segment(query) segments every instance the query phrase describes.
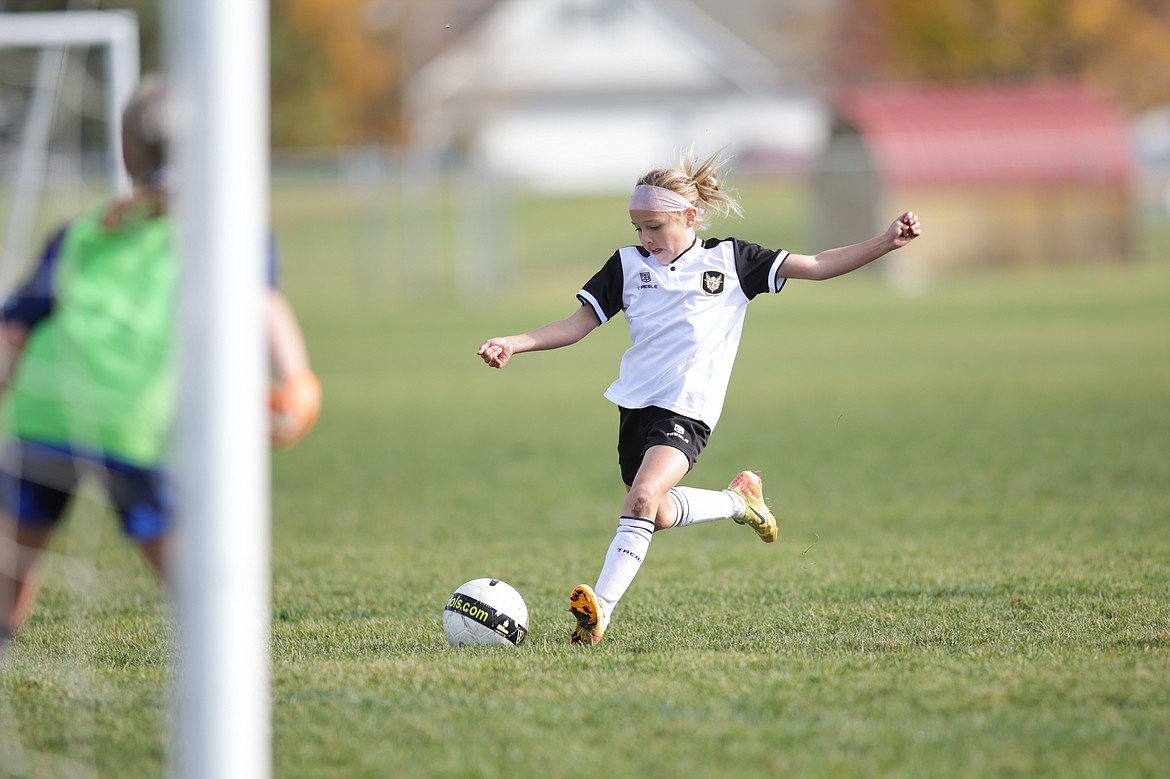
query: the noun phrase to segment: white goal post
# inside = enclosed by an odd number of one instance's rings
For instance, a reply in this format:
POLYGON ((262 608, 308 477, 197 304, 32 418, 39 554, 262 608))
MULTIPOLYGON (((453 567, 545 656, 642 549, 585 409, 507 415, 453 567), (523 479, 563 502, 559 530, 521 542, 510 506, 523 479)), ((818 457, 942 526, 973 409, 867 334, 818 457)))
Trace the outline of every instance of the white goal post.
POLYGON ((179 130, 175 162, 183 263, 181 313, 183 368, 176 472, 181 490, 179 532, 176 554, 182 684, 175 731, 172 771, 182 779, 266 779, 271 773, 270 632, 270 454, 264 410, 268 394, 264 307, 268 225, 268 3, 231 0, 169 0, 165 31, 179 130))

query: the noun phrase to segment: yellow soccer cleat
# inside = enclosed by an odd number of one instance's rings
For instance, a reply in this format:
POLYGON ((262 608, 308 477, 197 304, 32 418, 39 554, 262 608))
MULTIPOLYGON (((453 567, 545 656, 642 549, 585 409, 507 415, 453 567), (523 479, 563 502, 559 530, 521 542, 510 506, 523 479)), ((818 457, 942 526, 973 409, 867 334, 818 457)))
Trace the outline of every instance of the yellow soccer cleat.
POLYGON ((608 625, 609 618, 604 605, 589 585, 581 584, 574 588, 570 596, 570 611, 578 623, 570 637, 570 644, 582 644, 591 646, 600 642, 608 625))
POLYGON ((742 471, 730 483, 728 490, 737 494, 743 499, 746 506, 745 516, 733 518, 736 523, 750 525, 764 542, 772 544, 778 537, 778 527, 774 514, 765 503, 762 490, 762 481, 759 475, 751 471, 742 471))

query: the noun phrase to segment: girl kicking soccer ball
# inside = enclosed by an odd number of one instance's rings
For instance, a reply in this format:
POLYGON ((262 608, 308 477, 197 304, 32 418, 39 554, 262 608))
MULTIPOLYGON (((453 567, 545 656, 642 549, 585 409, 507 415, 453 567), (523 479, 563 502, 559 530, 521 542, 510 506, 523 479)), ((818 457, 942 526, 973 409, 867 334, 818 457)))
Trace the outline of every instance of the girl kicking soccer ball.
POLYGON ((577 585, 570 595, 570 611, 577 621, 570 641, 591 646, 602 639, 615 608, 637 574, 655 531, 725 519, 751 526, 765 543, 778 538, 776 519, 764 501, 761 478, 753 471, 741 471, 722 492, 677 486, 694 465, 720 417, 748 303, 761 293, 779 293, 788 279, 824 280, 847 274, 914 240, 922 232, 917 215, 909 211, 896 218, 884 233, 864 242, 807 255, 769 249, 738 239, 701 239, 696 235, 713 214, 742 213, 738 202, 721 187, 719 153, 700 164, 689 151, 676 167, 652 170, 639 180, 629 200, 629 215, 641 245, 620 248, 576 295, 582 305, 568 317, 523 334, 489 339, 476 352, 490 367, 503 368, 516 353, 553 349, 575 343, 622 311, 629 325, 632 344, 622 357, 618 377, 604 395, 619 407, 619 465, 627 492, 614 535, 595 586, 577 585))

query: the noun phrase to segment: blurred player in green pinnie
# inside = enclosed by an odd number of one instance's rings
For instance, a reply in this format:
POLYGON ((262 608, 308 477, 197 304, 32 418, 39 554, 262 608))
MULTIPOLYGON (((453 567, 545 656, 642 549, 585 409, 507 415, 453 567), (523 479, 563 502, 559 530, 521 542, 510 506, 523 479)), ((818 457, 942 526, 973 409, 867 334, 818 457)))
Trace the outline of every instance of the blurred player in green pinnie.
MULTIPOLYGON (((122 114, 123 159, 134 187, 130 195, 84 213, 50 237, 36 266, 0 309, 5 397, 2 415, 4 441, 0 456, 0 653, 25 621, 37 593, 37 568, 83 477, 93 477, 103 486, 127 536, 137 544, 151 568, 165 579, 167 542, 173 516, 173 486, 165 464, 176 412, 178 372, 176 342, 177 287, 180 271, 173 221, 168 214, 169 185, 166 158, 168 116, 166 84, 160 77, 145 77, 122 114)), ((290 447, 315 425, 322 397, 295 314, 276 284, 275 246, 270 249, 266 314, 274 382, 270 400, 273 445, 290 447)))

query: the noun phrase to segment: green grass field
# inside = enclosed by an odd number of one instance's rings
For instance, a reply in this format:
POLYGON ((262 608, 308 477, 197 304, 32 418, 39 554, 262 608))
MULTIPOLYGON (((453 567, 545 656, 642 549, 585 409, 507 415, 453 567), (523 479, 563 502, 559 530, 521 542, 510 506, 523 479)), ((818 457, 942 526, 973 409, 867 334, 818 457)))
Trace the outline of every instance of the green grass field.
MULTIPOLYGON (((729 522, 659 533, 603 644, 593 651, 567 646, 567 593, 576 583, 595 581, 623 494, 615 465, 616 413, 603 397, 627 337, 616 321, 571 349, 520 357, 501 373, 484 367, 473 353, 485 337, 519 331, 571 312, 577 287, 631 231, 607 202, 544 203, 519 213, 513 283, 477 297, 411 285, 445 273, 397 258, 362 257, 345 205, 297 193, 278 193, 273 208, 286 256, 286 287, 302 315, 327 400, 318 428, 298 448, 274 457, 272 674, 274 776, 283 777, 1155 777, 1170 762, 1170 264, 1154 250, 1133 264, 969 273, 942 278, 922 297, 899 297, 873 272, 819 284, 793 282, 782 295, 753 302, 723 421, 687 484, 720 489, 741 467, 759 470, 782 526, 780 542, 765 546, 747 529, 729 522), (502 577, 523 592, 530 610, 530 639, 520 650, 451 650, 441 634, 441 609, 457 584, 484 575, 502 577)), ((0 776, 158 776, 165 773, 171 632, 162 595, 108 521, 73 523, 50 570, 39 608, 0 678, 0 776)), ((771 211, 726 231, 803 251, 799 200, 747 192, 748 213, 771 211)))

